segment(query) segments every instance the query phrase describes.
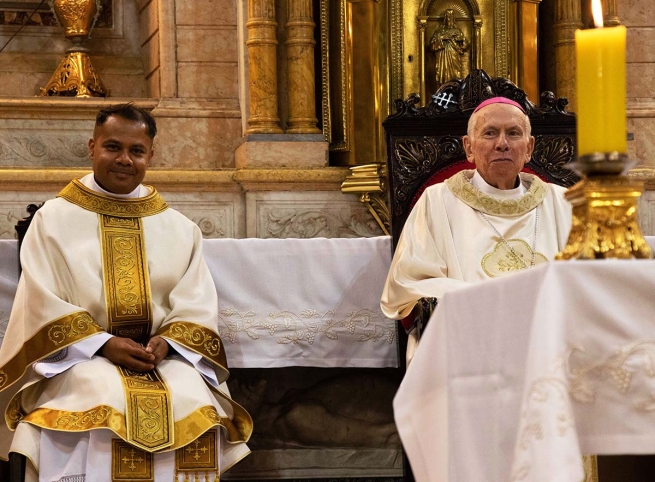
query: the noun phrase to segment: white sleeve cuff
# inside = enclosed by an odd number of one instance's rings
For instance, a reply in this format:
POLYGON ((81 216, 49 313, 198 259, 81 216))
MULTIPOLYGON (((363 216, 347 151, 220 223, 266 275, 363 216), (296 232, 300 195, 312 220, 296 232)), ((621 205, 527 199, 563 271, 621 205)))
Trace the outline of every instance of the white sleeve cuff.
POLYGON ((209 383, 216 388, 218 388, 219 384, 215 373, 213 369, 203 362, 203 357, 200 355, 173 341, 166 339, 170 346, 177 351, 177 353, 191 363, 205 379, 209 383))
POLYGON ((44 359, 33 364, 33 368, 35 372, 47 378, 50 378, 65 371, 75 365, 81 362, 90 360, 94 355, 113 335, 106 333, 99 333, 68 346, 44 359))

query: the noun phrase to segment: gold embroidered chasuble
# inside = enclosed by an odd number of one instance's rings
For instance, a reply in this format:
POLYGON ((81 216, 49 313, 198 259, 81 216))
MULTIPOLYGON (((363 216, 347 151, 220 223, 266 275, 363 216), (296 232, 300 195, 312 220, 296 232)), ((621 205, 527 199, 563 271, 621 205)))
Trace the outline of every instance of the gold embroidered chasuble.
POLYGON ((475 171, 467 170, 456 174, 445 182, 427 188, 409 215, 396 248, 382 296, 381 307, 386 316, 398 319, 408 315, 418 299, 425 297, 442 297, 447 291, 466 286, 471 283, 505 275, 530 265, 534 246, 535 265, 549 261, 565 246, 571 223, 571 206, 564 198, 565 188, 545 183, 533 175, 521 172, 520 177, 526 193, 514 199, 502 199, 486 194, 470 183, 475 171), (501 234, 505 242, 499 237, 494 228, 501 234))
MULTIPOLYGON (((202 257, 201 235, 197 227, 180 213, 170 209, 155 190, 145 197, 121 200, 104 196, 75 180, 38 211, 26 236, 21 253, 23 271, 5 339, 15 343, 4 343, 0 352, 0 407, 5 415, 6 425, 0 429, 0 456, 6 457, 10 436, 6 428, 13 430, 21 423, 57 431, 80 431, 107 428, 131 445, 149 452, 173 450, 188 444, 213 427, 220 427, 221 437, 230 444, 243 444, 244 450, 230 450, 230 457, 242 457, 248 452, 245 444, 252 430, 252 421, 246 411, 231 400, 225 383, 228 373, 223 347, 216 332, 217 304, 215 287, 202 257), (213 371, 220 385, 216 387, 205 381, 193 365, 179 357, 166 358, 154 371, 144 374, 118 368, 102 357, 97 356, 73 366, 51 378, 44 378, 31 369, 32 363, 60 354, 73 344, 105 332, 144 343, 155 333, 202 357, 201 363, 213 371)), ((38 454, 30 447, 11 447, 38 462, 38 454)), ((222 465, 229 466, 234 460, 225 460, 222 465)))

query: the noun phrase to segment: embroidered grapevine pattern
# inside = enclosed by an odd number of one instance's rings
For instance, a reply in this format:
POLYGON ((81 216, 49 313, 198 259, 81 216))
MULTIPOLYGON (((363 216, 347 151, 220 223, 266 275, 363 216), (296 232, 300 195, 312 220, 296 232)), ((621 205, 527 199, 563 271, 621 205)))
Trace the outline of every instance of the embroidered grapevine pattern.
POLYGON ((312 309, 303 310, 299 314, 291 311, 280 311, 269 313, 267 317, 261 318, 253 311, 240 312, 232 307, 221 311, 220 322, 223 326, 219 330, 219 335, 223 338, 235 343, 239 334, 244 333, 252 339, 257 340, 262 336, 277 336, 277 344, 295 344, 306 343, 313 345, 317 336, 323 335, 328 339, 334 341, 338 340, 340 336, 356 335, 358 342, 374 341, 384 340, 391 345, 395 339, 395 324, 371 310, 364 309, 354 310, 344 317, 338 317, 333 310, 322 313, 312 309))

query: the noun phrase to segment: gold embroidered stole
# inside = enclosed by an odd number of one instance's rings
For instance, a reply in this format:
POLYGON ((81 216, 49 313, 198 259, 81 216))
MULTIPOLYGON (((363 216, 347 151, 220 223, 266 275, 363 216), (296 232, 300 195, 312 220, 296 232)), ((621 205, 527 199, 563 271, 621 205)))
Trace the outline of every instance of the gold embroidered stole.
POLYGON ((126 396, 126 416, 127 442, 137 447, 150 451, 160 450, 172 446, 174 439, 174 424, 172 418, 172 401, 168 390, 157 369, 144 373, 138 373, 119 367, 118 371, 122 375, 126 396))
POLYGON ((126 218, 99 214, 104 275, 104 285, 108 319, 108 332, 114 335, 128 338, 143 344, 147 343, 152 328, 149 279, 145 253, 145 243, 141 218, 126 218))
MULTIPOLYGON (((152 330, 151 294, 143 228, 141 217, 157 214, 169 207, 154 189, 150 195, 135 199, 115 199, 90 190, 78 180, 74 180, 58 195, 88 210, 98 213, 100 232, 105 297, 106 301, 108 332, 116 336, 128 338, 143 344, 147 343, 152 330)), ((137 373, 117 366, 123 381, 126 399, 126 441, 133 446, 152 452, 169 447, 174 443, 174 420, 172 415, 171 396, 160 374, 156 369, 146 373, 137 373)))

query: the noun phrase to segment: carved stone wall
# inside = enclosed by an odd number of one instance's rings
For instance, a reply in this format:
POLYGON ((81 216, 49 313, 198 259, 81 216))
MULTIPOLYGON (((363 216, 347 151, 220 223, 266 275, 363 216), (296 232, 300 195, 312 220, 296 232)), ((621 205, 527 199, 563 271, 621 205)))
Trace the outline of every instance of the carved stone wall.
POLYGON ((633 134, 635 140, 628 142, 629 153, 640 160, 644 167, 655 167, 655 87, 650 80, 655 76, 655 4, 648 0, 618 0, 618 18, 627 28, 627 87, 628 109, 628 131, 633 134))

